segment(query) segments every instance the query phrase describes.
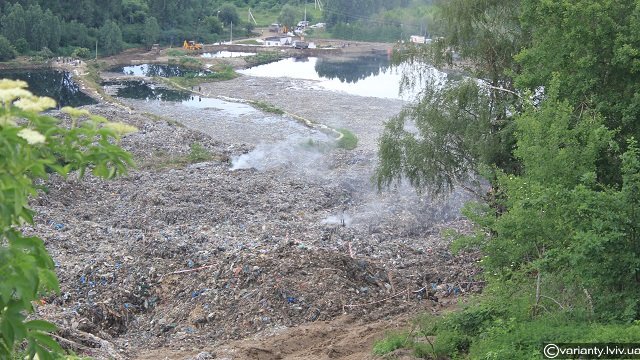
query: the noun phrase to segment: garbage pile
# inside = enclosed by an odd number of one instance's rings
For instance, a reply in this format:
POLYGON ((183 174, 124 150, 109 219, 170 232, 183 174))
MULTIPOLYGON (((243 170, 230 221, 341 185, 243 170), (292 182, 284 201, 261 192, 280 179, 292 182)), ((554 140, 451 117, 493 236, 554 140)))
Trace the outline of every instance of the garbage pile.
MULTIPOLYGON (((122 144, 131 150, 138 162, 151 161, 149 166, 132 170, 129 175, 109 182, 88 176, 85 180, 52 178, 46 185, 47 190, 32 202, 37 224, 24 230, 43 238, 55 262, 62 293, 45 298, 38 307, 38 314, 57 323, 61 328, 81 331, 109 341, 125 353, 136 354, 140 349, 167 346, 188 346, 240 338, 268 329, 333 319, 345 313, 372 320, 408 311, 435 311, 457 301, 462 294, 481 291, 475 252, 452 256, 441 230, 450 228, 469 233, 469 223, 460 219, 428 223, 400 201, 388 217, 367 221, 365 200, 373 195, 359 193, 359 187, 345 188, 345 182, 282 175, 277 169, 230 171, 225 158, 251 150, 243 146, 218 143, 185 128, 99 105, 93 111, 137 125, 140 131, 123 139, 122 144), (154 158, 187 153, 195 140, 220 157, 206 162, 168 167, 153 166, 154 158)), ((340 170, 340 155, 334 167, 340 170)))

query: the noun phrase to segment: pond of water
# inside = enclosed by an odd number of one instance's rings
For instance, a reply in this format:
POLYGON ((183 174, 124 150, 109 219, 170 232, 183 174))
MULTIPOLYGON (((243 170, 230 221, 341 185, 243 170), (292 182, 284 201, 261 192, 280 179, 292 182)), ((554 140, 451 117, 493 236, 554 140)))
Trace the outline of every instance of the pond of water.
POLYGON ((385 55, 379 56, 365 56, 348 59, 319 58, 315 57, 303 58, 289 58, 239 71, 241 74, 260 77, 284 77, 309 80, 314 80, 320 88, 333 91, 340 91, 355 95, 396 99, 404 98, 399 95, 401 75, 397 68, 391 66, 389 58, 385 55))
POLYGON ((203 76, 209 73, 209 71, 203 70, 196 70, 177 65, 155 64, 139 64, 141 65, 120 66, 109 69, 108 71, 134 76, 159 77, 170 77, 193 76, 203 76))
POLYGON ((242 115, 257 111, 251 106, 243 103, 231 102, 213 98, 201 97, 188 92, 170 89, 142 81, 122 81, 120 82, 105 82, 102 84, 108 92, 122 98, 150 101, 170 101, 177 102, 184 106, 200 109, 212 109, 222 111, 235 116, 242 115))
POLYGON ((29 90, 34 94, 40 96, 46 96, 55 99, 59 107, 68 106, 79 106, 93 104, 97 103, 93 98, 82 92, 80 87, 73 80, 72 76, 69 72, 65 72, 53 70, 0 70, 0 78, 5 78, 26 81, 29 85, 29 90))

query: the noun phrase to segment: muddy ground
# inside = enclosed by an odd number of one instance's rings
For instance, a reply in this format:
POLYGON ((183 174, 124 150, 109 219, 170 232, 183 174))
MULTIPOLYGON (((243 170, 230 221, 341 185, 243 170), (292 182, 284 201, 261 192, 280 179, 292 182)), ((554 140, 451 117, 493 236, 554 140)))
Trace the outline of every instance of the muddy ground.
POLYGON ((36 312, 61 326, 60 336, 64 346, 97 358, 182 359, 226 358, 231 359, 360 359, 370 357, 371 343, 390 329, 406 326, 412 315, 422 312, 438 313, 464 300, 466 294, 482 289, 477 277, 476 254, 451 255, 444 229, 471 230, 458 209, 469 197, 459 190, 444 200, 416 194, 406 184, 380 193, 370 182, 377 159, 375 145, 385 120, 400 111, 403 102, 347 95, 316 89, 312 83, 299 80, 241 77, 231 81, 203 84, 197 96, 267 101, 290 114, 266 114, 258 110, 237 116, 213 109, 202 109, 121 99, 121 106, 105 103, 86 107, 94 113, 138 126, 139 132, 124 137, 121 144, 133 154, 138 167, 119 179, 107 182, 90 176, 82 180, 53 178, 32 205, 37 214, 36 225, 25 230, 43 237, 55 262, 63 292, 44 300, 36 312), (302 125, 292 114, 334 127, 347 127, 359 137, 359 147, 350 151, 333 147, 333 139, 316 128, 302 125), (214 155, 207 161, 191 163, 184 161, 194 143, 200 144, 214 155))

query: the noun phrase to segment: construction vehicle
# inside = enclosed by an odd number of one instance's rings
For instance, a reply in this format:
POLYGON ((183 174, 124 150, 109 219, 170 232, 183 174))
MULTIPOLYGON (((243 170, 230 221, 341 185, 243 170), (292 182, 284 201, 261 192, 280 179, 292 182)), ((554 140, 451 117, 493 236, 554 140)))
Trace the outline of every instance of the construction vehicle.
POLYGON ((201 43, 197 43, 194 41, 190 41, 184 40, 183 44, 183 48, 187 50, 202 50, 203 48, 203 44, 201 43))

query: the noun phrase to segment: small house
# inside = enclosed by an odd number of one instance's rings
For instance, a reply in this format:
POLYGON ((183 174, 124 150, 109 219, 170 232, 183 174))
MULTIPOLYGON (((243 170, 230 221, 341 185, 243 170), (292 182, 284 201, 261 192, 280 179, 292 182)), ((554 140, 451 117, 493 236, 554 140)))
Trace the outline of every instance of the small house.
POLYGON ((272 37, 268 37, 264 39, 264 44, 267 46, 282 46, 291 45, 292 41, 292 37, 284 36, 276 36, 272 37))

